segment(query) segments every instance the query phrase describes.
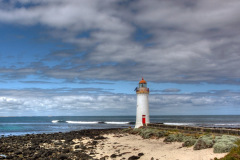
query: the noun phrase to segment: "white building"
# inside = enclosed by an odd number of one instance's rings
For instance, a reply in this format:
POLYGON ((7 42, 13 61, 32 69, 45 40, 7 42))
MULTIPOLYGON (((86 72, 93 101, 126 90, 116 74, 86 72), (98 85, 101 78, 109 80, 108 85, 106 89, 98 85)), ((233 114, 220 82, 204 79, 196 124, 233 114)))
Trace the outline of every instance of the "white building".
POLYGON ((139 82, 139 86, 140 87, 136 88, 137 100, 137 104, 136 121, 135 128, 139 128, 140 127, 148 124, 149 122, 150 124, 149 115, 149 104, 148 102, 149 88, 147 88, 147 82, 142 78, 143 79, 139 82))

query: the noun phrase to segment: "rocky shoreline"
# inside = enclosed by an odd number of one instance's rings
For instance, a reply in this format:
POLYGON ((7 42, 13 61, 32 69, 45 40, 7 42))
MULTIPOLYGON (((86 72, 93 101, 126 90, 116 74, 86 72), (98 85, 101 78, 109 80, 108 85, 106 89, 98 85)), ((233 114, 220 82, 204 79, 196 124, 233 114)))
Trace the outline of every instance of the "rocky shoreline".
MULTIPOLYGON (((0 159, 9 159, 24 160, 24 159, 28 160, 39 159, 44 160, 53 159, 64 159, 89 160, 94 159, 95 156, 93 150, 96 149, 96 145, 103 139, 106 139, 102 135, 104 134, 117 133, 121 131, 121 129, 90 129, 92 130, 87 130, 73 131, 65 133, 41 134, 30 134, 22 136, 18 136, 0 137, 0 159)), ((102 160, 106 158, 100 158, 102 160)))
POLYGON ((184 160, 191 160, 197 157, 202 160, 206 160, 223 157, 227 153, 214 153, 212 148, 207 147, 203 149, 194 150, 193 146, 189 145, 184 148, 181 141, 175 138, 185 139, 187 138, 182 137, 177 133, 176 135, 169 131, 152 129, 153 128, 130 129, 132 128, 124 129, 116 128, 118 129, 94 129, 74 131, 64 133, 40 134, 30 134, 22 136, 10 136, 6 137, 2 136, 0 139, 0 159, 27 160, 33 160, 37 159, 46 160, 133 160, 137 159, 150 160, 173 159, 184 160), (162 133, 169 133, 170 134, 164 134, 162 133))

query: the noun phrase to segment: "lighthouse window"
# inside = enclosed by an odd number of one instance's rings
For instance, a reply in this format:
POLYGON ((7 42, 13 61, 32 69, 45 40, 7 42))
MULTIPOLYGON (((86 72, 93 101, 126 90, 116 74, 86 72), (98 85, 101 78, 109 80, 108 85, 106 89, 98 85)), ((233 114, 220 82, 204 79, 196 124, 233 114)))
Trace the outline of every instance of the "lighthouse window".
POLYGON ((143 83, 139 84, 139 87, 147 87, 147 84, 141 84, 143 83))

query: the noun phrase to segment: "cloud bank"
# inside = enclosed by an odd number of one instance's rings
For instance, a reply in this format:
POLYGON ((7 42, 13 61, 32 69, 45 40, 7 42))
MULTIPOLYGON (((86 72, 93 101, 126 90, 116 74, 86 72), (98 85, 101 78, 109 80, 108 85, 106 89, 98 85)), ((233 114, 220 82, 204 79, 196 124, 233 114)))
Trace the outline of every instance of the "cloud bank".
POLYGON ((19 0, 7 2, 0 0, 0 22, 7 24, 29 26, 41 25, 46 31, 51 38, 57 39, 74 46, 73 50, 65 51, 57 50, 41 60, 48 60, 50 64, 54 57, 62 58, 62 62, 53 67, 44 62, 41 66, 29 65, 18 69, 8 68, 1 68, 2 76, 17 75, 25 76, 34 75, 65 79, 72 79, 76 78, 80 79, 121 80, 134 80, 141 75, 148 77, 151 81, 162 82, 187 83, 198 83, 202 82, 217 83, 239 84, 239 63, 240 57, 239 53, 240 49, 239 44, 240 39, 239 34, 240 21, 238 17, 239 13, 240 2, 236 0, 227 1, 221 0, 206 1, 208 0, 195 1, 185 0, 176 2, 174 1, 161 1, 155 0, 148 2, 143 0, 137 1, 102 1, 98 0, 90 1, 86 0, 54 1, 19 0))

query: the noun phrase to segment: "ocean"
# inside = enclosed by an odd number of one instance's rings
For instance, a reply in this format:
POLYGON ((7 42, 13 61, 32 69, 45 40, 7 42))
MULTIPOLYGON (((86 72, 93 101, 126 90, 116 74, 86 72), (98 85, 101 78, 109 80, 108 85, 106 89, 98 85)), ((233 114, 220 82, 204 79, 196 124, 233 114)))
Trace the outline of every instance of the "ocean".
MULTIPOLYGON (((76 130, 91 129, 121 128, 134 127, 135 116, 58 116, 54 117, 0 117, 0 136, 18 135, 33 134, 46 133, 63 132, 67 132, 76 130)), ((162 123, 172 125, 186 125, 191 126, 214 127, 237 128, 240 128, 240 115, 222 115, 186 116, 164 116, 150 116, 150 123, 162 123)))

